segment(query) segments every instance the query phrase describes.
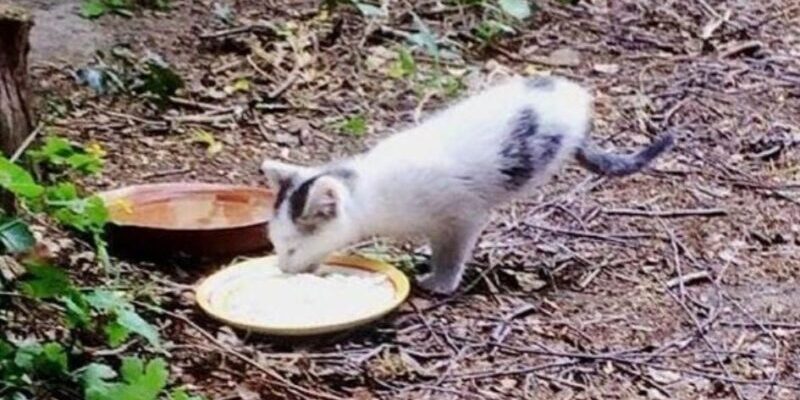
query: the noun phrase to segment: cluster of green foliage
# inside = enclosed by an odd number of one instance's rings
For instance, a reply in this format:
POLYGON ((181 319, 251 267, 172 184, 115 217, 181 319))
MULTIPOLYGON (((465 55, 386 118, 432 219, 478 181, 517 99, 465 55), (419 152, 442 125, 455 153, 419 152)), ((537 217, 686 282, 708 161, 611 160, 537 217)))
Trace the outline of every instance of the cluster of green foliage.
POLYGON ((84 0, 81 10, 81 14, 84 18, 93 19, 98 18, 104 15, 111 13, 128 17, 131 16, 133 11, 140 7, 162 10, 167 10, 169 7, 169 0, 84 0))
POLYGON ((149 52, 143 55, 136 54, 126 47, 118 45, 107 52, 98 52, 96 64, 76 71, 80 80, 96 92, 102 94, 122 94, 130 96, 138 96, 160 108, 164 107, 172 96, 180 89, 184 87, 183 78, 162 58, 155 53, 149 52))
POLYGON ((89 400, 201 400, 200 397, 190 395, 181 388, 166 390, 169 374, 166 362, 161 357, 148 360, 137 357, 123 357, 118 371, 105 363, 91 363, 78 369, 70 369, 69 349, 59 342, 53 341, 43 343, 31 342, 15 344, 0 338, 0 398, 15 400, 26 400, 35 396, 38 392, 33 389, 34 385, 50 390, 60 387, 62 391, 74 392, 76 383, 81 389, 83 398, 89 400))
MULTIPOLYGON (((105 287, 78 288, 64 269, 40 260, 23 258, 26 273, 14 285, 19 295, 47 304, 59 314, 67 333, 63 339, 40 342, 29 338, 19 343, 0 334, 0 398, 19 400, 38 398, 42 392, 57 391, 75 392, 78 386, 86 400, 200 400, 181 390, 166 391, 169 372, 166 362, 161 358, 147 360, 137 357, 124 357, 118 369, 101 362, 87 362, 80 338, 103 336, 109 348, 117 348, 129 341, 141 337, 153 351, 164 352, 158 330, 139 314, 131 299, 124 293, 105 287)), ((44 214, 61 225, 92 237, 97 248, 98 257, 106 267, 110 266, 103 234, 109 215, 100 197, 82 195, 73 182, 78 176, 98 173, 102 170, 104 153, 99 145, 79 146, 57 136, 47 136, 40 147, 27 152, 27 158, 36 170, 40 171, 41 179, 37 179, 25 169, 4 157, 0 157, 0 188, 14 195, 22 214, 16 216, 0 215, 0 241, 3 253, 23 255, 32 249, 36 241, 25 219, 27 215, 44 214)))

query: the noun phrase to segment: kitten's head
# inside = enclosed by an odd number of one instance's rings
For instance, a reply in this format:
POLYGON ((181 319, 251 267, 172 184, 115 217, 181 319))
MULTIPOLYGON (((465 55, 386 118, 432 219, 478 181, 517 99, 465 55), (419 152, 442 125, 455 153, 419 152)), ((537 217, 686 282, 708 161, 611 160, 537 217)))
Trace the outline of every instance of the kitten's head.
POLYGON ((277 192, 274 214, 269 223, 269 239, 273 244, 278 257, 279 268, 285 272, 295 273, 311 271, 332 252, 345 246, 358 239, 355 228, 347 212, 345 205, 350 199, 349 189, 341 176, 309 168, 267 160, 263 162, 261 168, 267 179, 268 185, 277 192))

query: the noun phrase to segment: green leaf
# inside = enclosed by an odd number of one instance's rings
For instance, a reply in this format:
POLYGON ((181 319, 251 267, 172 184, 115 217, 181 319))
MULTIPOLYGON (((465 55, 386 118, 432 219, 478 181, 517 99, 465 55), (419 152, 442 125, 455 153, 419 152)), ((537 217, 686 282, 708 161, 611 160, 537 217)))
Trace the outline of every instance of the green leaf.
POLYGON ((4 157, 0 156, 0 187, 5 189, 20 197, 27 198, 34 198, 40 196, 44 192, 44 188, 36 183, 28 172, 19 166, 13 163, 4 157))
POLYGON ((439 50, 436 37, 424 22, 416 15, 418 14, 412 12, 412 16, 418 32, 409 36, 409 40, 413 43, 422 47, 433 57, 438 60, 439 56, 439 50))
POLYGON ((82 4, 81 11, 81 15, 85 18, 90 19, 94 19, 99 17, 103 15, 109 11, 109 7, 101 0, 87 0, 82 4))
POLYGON ((92 363, 86 367, 81 375, 81 379, 84 387, 84 392, 86 400, 92 400, 109 399, 109 392, 114 386, 107 381, 117 377, 117 373, 108 365, 96 363, 92 363))
POLYGON ((21 288, 22 292, 32 297, 40 299, 53 298, 59 296, 68 294, 74 289, 71 280, 63 270, 59 268, 44 264, 28 264, 26 267, 29 277, 25 278, 21 281, 21 288))
POLYGON ((160 100, 165 102, 170 96, 174 95, 176 91, 184 86, 182 78, 170 68, 155 62, 147 62, 148 71, 144 77, 144 82, 141 88, 141 91, 150 93, 156 96, 160 100))
POLYGON ((165 361, 159 358, 150 361, 145 365, 141 359, 133 357, 125 357, 120 368, 121 382, 109 382, 115 375, 113 370, 102 364, 92 364, 82 375, 85 391, 85 399, 90 400, 156 400, 160 392, 166 387, 168 372, 165 361))
POLYGON ((65 139, 57 136, 48 136, 41 147, 27 152, 28 156, 35 162, 39 163, 43 162, 53 166, 64 167, 85 174, 95 174, 101 171, 103 166, 103 152, 99 145, 95 144, 88 150, 80 146, 74 145, 65 139))
POLYGON ((56 185, 47 187, 45 197, 50 201, 69 201, 78 199, 78 192, 76 187, 74 184, 67 182, 61 182, 56 185))
POLYGON ((410 52, 405 48, 400 48, 397 54, 397 59, 391 66, 388 72, 389 76, 396 79, 404 78, 409 76, 413 76, 416 72, 416 64, 414 59, 410 52))
POLYGON ((352 136, 359 137, 363 136, 367 131, 367 122, 365 117, 360 115, 352 116, 341 123, 340 129, 341 133, 352 136))
POLYGON ((52 191, 48 191, 47 202, 50 214, 63 225, 71 227, 82 232, 93 233, 102 233, 109 217, 108 211, 103 200, 96 196, 79 199, 75 199, 76 191, 73 185, 69 184, 62 184, 52 191))
POLYGON ((92 154, 74 154, 66 159, 67 165, 72 169, 85 174, 95 174, 101 171, 103 166, 103 160, 92 154))
POLYGON ((18 367, 25 371, 33 371, 36 359, 42 351, 42 346, 38 343, 34 342, 23 344, 18 347, 14 357, 14 364, 18 367))
POLYGON ((156 328, 146 321, 137 313, 131 309, 124 309, 117 312, 117 318, 116 323, 122 327, 143 337, 152 345, 158 347, 160 346, 160 341, 159 334, 156 328))
POLYGON ((65 317, 67 326, 71 328, 88 326, 91 321, 91 309, 84 295, 80 292, 76 290, 72 290, 67 296, 64 296, 61 300, 66 309, 65 317))
POLYGON ((354 4, 363 15, 367 17, 383 17, 387 15, 385 10, 372 4, 364 3, 356 1, 354 4))
POLYGON ((1 338, 0 339, 0 360, 4 360, 8 359, 12 357, 15 351, 15 347, 12 344, 1 338))
POLYGON ((531 8, 528 0, 499 0, 499 4, 502 10, 513 17, 522 20, 528 18, 531 14, 531 8))
POLYGON ((117 377, 117 373, 109 365, 97 363, 93 363, 86 366, 81 375, 81 380, 84 382, 85 386, 89 386, 108 385, 106 381, 117 377))
POLYGON ((171 391, 169 395, 169 400, 204 400, 203 396, 192 396, 187 393, 184 389, 176 389, 171 391))
POLYGON ((34 367, 37 375, 44 376, 51 376, 53 377, 65 375, 68 371, 68 363, 66 351, 61 344, 55 342, 51 342, 46 344, 41 348, 41 352, 34 358, 34 367))
POLYGON ((200 143, 206 146, 207 153, 210 157, 220 152, 223 148, 223 144, 216 139, 213 134, 205 130, 201 129, 193 129, 192 135, 191 142, 196 143, 200 143))
POLYGON ((136 400, 154 400, 167 384, 168 372, 166 362, 160 358, 149 361, 146 366, 142 369, 142 360, 135 358, 124 358, 120 370, 122 377, 129 385, 118 392, 129 396, 120 396, 120 398, 130 398, 129 394, 134 394, 136 400))
POLYGON ((87 302, 94 308, 99 311, 106 312, 111 312, 132 306, 118 294, 111 291, 97 289, 99 290, 94 290, 85 296, 87 302))
POLYGON ((21 220, 16 218, 11 218, 0 216, 0 242, 8 253, 19 253, 27 251, 35 245, 35 239, 27 224, 21 220))
POLYGON ((116 321, 112 321, 104 327, 104 332, 106 336, 108 343, 111 347, 117 347, 121 345, 129 338, 131 331, 124 326, 120 324, 116 321))
POLYGON ((94 309, 102 312, 114 314, 116 318, 104 328, 105 333, 110 345, 114 347, 121 345, 129 337, 130 333, 135 333, 143 337, 152 345, 157 347, 161 345, 158 330, 141 317, 134 309, 133 305, 127 301, 118 294, 114 292, 103 290, 95 290, 85 296, 87 301, 94 309))

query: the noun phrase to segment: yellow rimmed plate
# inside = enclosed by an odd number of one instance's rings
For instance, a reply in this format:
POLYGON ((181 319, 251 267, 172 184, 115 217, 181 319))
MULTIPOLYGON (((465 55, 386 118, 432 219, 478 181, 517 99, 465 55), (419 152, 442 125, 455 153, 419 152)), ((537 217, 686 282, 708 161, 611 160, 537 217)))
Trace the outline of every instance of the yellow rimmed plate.
POLYGON ((409 296, 410 286, 408 278, 399 270, 390 264, 375 260, 354 256, 335 255, 326 260, 325 264, 343 268, 347 268, 384 274, 394 287, 394 295, 391 301, 367 314, 342 322, 324 324, 292 325, 277 326, 263 324, 232 316, 226 310, 227 294, 237 289, 244 281, 263 270, 264 265, 276 265, 278 257, 272 256, 250 259, 233 265, 221 270, 205 279, 196 289, 196 299, 200 307, 212 317, 226 324, 245 330, 280 336, 304 336, 324 334, 352 329, 377 320, 397 308, 409 296))

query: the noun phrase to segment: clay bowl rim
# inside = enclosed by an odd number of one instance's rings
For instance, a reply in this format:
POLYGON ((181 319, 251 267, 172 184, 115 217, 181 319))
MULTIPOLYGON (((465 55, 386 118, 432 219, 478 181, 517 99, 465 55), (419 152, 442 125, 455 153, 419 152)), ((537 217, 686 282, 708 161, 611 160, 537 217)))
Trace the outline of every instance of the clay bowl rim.
MULTIPOLYGON (((194 182, 163 182, 165 183, 138 184, 126 186, 101 192, 97 194, 103 201, 107 209, 112 206, 112 202, 133 194, 148 193, 155 194, 161 192, 166 194, 155 198, 162 198, 171 194, 199 192, 221 192, 242 191, 262 194, 273 202, 275 196, 274 191, 263 187, 235 184, 229 184, 194 182)), ((268 224, 272 217, 270 214, 250 222, 220 226, 213 226, 193 228, 167 227, 131 222, 123 222, 115 220, 110 213, 108 223, 121 228, 147 229, 170 232, 210 232, 243 229, 268 224)))

